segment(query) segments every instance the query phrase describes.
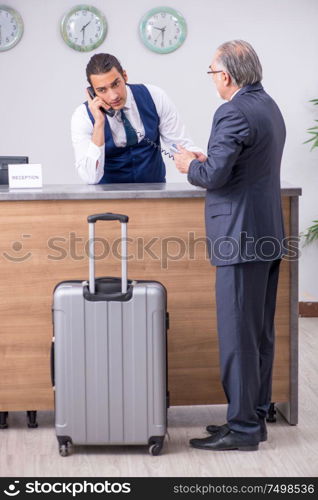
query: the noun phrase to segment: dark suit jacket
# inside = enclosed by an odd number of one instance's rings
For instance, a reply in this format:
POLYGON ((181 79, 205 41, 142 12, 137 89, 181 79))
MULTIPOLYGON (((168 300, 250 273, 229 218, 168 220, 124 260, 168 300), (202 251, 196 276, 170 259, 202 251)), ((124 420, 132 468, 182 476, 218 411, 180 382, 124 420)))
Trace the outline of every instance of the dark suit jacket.
POLYGON ((283 117, 276 103, 264 90, 260 82, 241 88, 231 101, 226 102, 218 108, 214 116, 211 134, 208 145, 208 160, 201 164, 197 159, 191 162, 188 174, 188 179, 190 183, 207 189, 205 214, 208 248, 212 264, 219 266, 254 261, 275 260, 287 252, 283 249, 284 229, 281 203, 280 180, 280 167, 286 133, 283 117))

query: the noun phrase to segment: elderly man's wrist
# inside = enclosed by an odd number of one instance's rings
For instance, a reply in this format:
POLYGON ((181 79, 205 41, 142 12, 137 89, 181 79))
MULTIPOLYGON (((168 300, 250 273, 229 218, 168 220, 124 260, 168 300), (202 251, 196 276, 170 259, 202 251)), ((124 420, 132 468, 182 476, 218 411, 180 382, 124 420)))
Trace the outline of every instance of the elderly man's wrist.
POLYGON ((187 176, 189 182, 191 182, 192 176, 191 167, 192 163, 196 160, 192 160, 189 165, 187 176))
POLYGON ((189 164, 189 170, 192 167, 194 167, 199 164, 200 164, 199 160, 195 158, 196 159, 192 159, 189 164))
POLYGON ((200 164, 199 160, 195 159, 193 159, 190 163, 188 171, 188 178, 189 182, 192 182, 193 180, 193 169, 197 168, 198 164, 199 166, 200 164))

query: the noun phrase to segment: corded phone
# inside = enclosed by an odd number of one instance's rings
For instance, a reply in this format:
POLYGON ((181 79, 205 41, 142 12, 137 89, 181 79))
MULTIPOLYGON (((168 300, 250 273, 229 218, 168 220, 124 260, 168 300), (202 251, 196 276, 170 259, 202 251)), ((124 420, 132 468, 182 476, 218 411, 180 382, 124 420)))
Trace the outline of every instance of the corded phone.
MULTIPOLYGON (((109 115, 107 116, 113 117, 115 114, 115 110, 111 108, 107 110, 104 108, 100 107, 100 109, 103 113, 109 115)), ((91 98, 94 99, 96 96, 96 94, 93 88, 93 87, 89 86, 91 87, 87 87, 87 90, 91 98)))
MULTIPOLYGON (((174 156, 165 150, 161 148, 154 142, 150 140, 147 136, 143 135, 133 127, 133 128, 138 136, 145 140, 149 144, 156 148, 160 149, 161 152, 166 155, 173 159, 174 159, 174 156)), ((100 107, 100 110, 105 114, 113 118, 116 112, 115 110, 111 108, 107 110, 104 108, 100 107)), ((86 88, 91 98, 93 99, 97 96, 92 86, 86 88)), ((177 153, 179 151, 174 143, 171 147, 171 152, 177 153)))

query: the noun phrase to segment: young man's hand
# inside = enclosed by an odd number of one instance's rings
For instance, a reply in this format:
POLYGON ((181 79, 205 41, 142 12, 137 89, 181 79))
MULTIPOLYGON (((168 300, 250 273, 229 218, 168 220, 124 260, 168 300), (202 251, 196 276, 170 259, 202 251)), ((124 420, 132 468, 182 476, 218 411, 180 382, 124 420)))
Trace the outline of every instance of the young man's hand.
POLYGON ((106 105, 104 101, 99 97, 97 96, 92 99, 90 95, 86 89, 86 91, 88 99, 88 105, 89 109, 93 116, 96 124, 104 124, 105 120, 105 113, 102 112, 100 108, 109 109, 110 107, 106 105))
MULTIPOLYGON (((104 132, 105 126, 105 114, 101 111, 100 107, 106 108, 108 109, 107 105, 97 96, 92 99, 87 90, 86 89, 88 100, 88 107, 94 118, 95 122, 94 124, 92 137, 91 139, 93 143, 99 147, 103 146, 105 142, 104 132)), ((96 170, 98 167, 98 162, 96 162, 96 170)))

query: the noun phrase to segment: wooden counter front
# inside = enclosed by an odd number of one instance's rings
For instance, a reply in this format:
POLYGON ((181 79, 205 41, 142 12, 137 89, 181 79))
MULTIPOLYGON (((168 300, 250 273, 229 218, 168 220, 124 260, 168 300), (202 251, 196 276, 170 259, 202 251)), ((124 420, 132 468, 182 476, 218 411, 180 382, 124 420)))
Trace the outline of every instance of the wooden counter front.
MULTIPOLYGON (((61 280, 88 278, 88 260, 86 254, 88 235, 87 215, 107 211, 128 214, 131 220, 128 225, 129 249, 128 277, 134 279, 159 280, 168 289, 168 308, 170 315, 170 328, 168 335, 170 405, 193 405, 226 403, 220 382, 214 287, 215 273, 206 256, 203 198, 165 198, 161 199, 65 200, 6 201, 1 202, 1 241, 0 245, 1 267, 0 294, 0 411, 27 410, 53 410, 53 394, 50 377, 50 347, 52 335, 51 309, 53 289, 61 280)), ((284 261, 281 266, 276 317, 276 351, 272 401, 290 404, 291 354, 291 280, 290 263, 284 261)), ((120 276, 120 261, 113 256, 97 259, 96 276, 120 276)), ((96 224, 96 236, 105 240, 111 245, 121 236, 119 222, 103 223, 96 224)), ((282 198, 286 231, 290 234, 290 216, 291 198, 287 196, 282 198)), ((104 242, 96 243, 96 251, 100 256, 108 245, 104 242)))

